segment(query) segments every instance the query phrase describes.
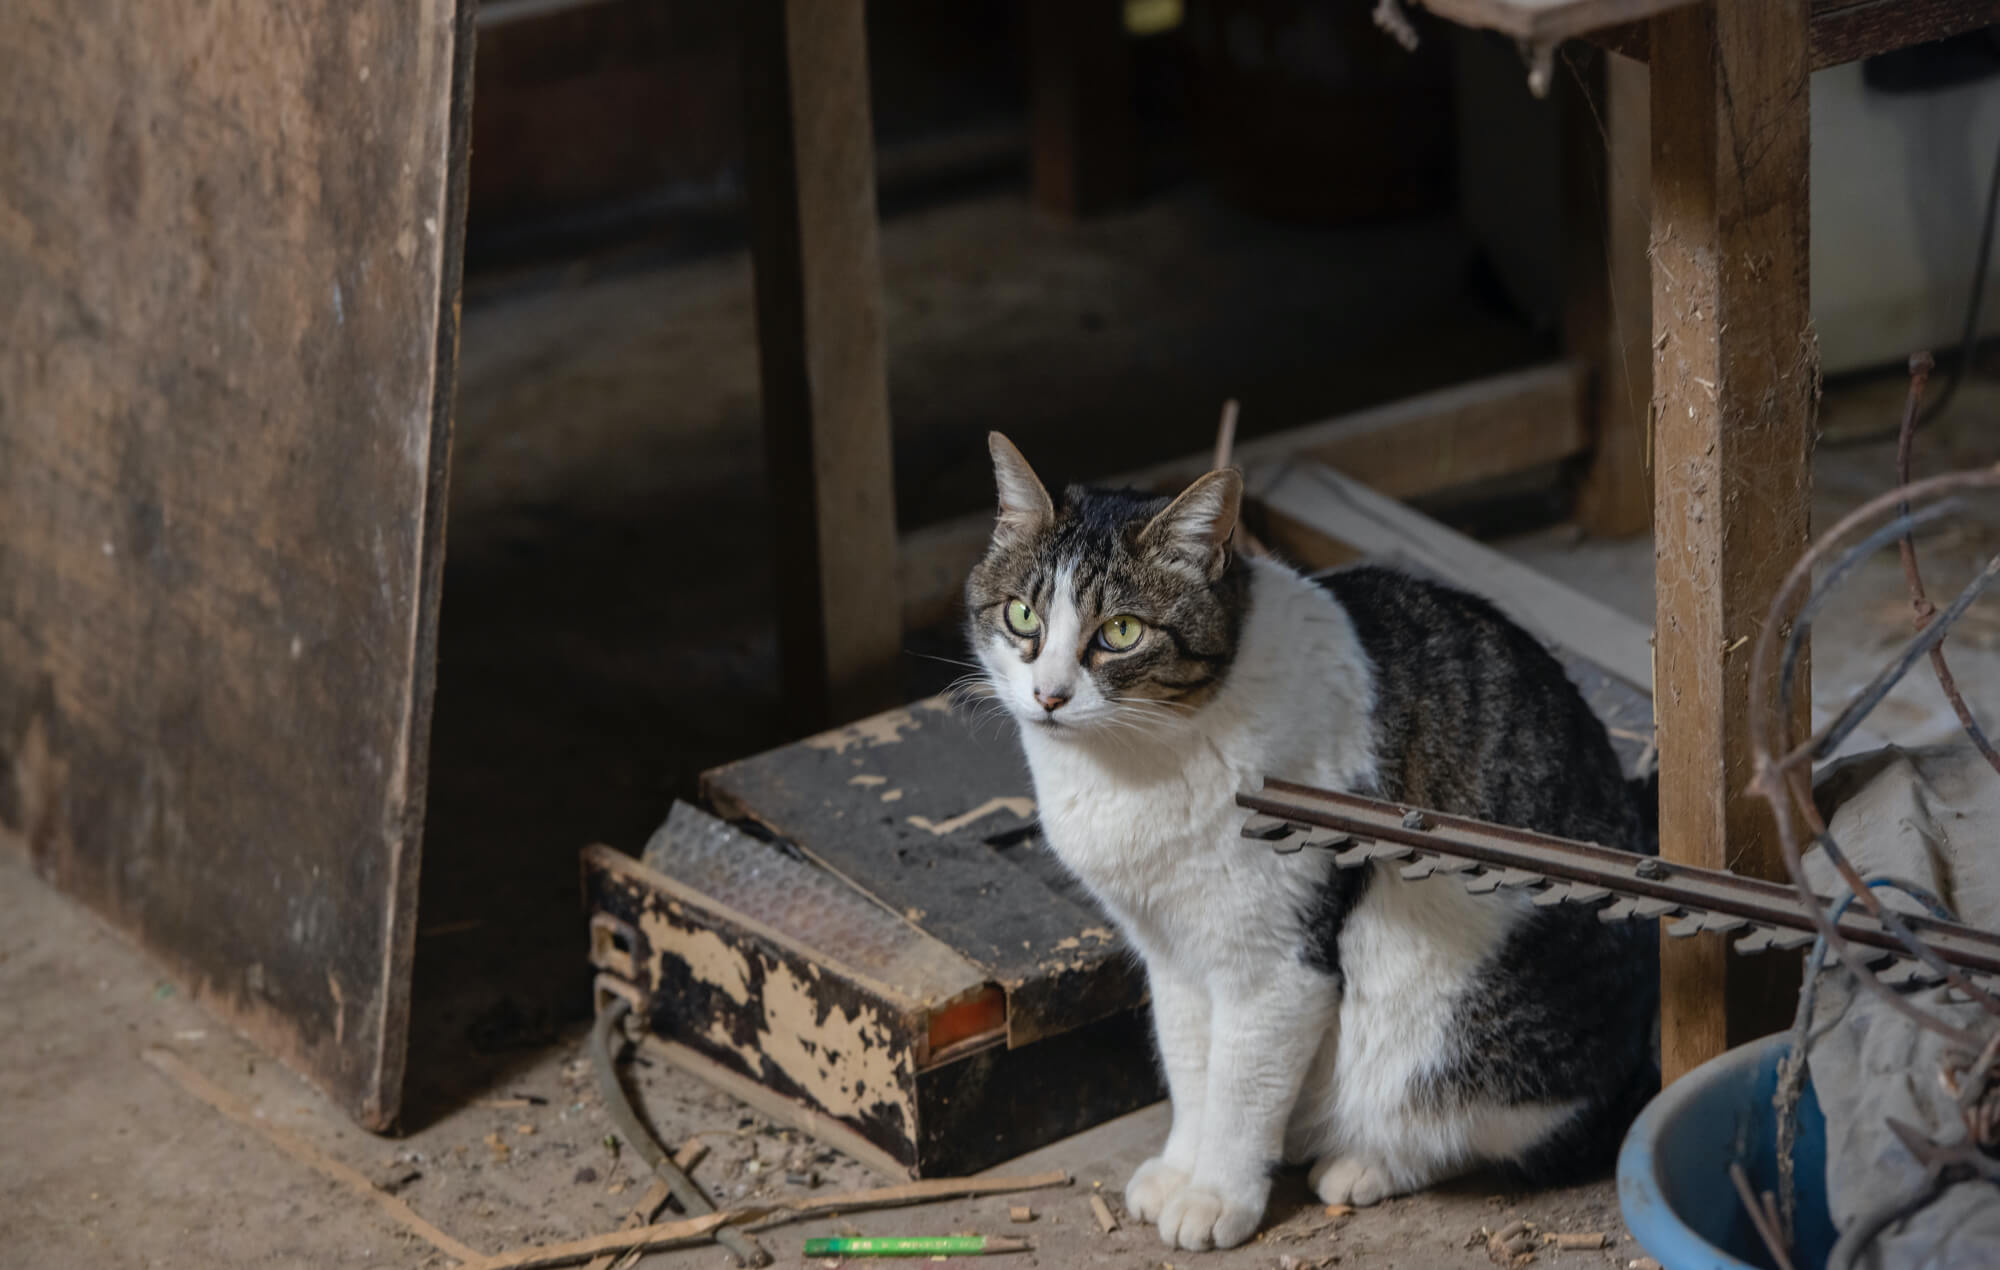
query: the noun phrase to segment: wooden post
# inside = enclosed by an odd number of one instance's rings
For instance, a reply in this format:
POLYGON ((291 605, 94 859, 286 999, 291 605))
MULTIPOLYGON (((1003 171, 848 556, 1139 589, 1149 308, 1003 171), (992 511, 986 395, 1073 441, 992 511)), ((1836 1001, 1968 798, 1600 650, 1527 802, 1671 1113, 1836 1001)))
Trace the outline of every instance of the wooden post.
POLYGON ((745 7, 748 158, 765 437, 777 546, 776 578, 784 690, 801 726, 819 726, 860 716, 895 702, 901 632, 864 0, 756 0, 745 7))
POLYGON ((1565 94, 1565 214, 1569 221, 1565 320, 1568 351, 1592 364, 1591 409, 1594 438, 1591 458, 1577 495, 1576 520, 1583 529, 1597 536, 1622 537, 1646 532, 1652 523, 1650 398, 1652 378, 1651 275, 1647 249, 1650 197, 1649 81, 1645 65, 1615 54, 1579 48, 1589 67, 1584 88, 1565 94))
MULTIPOLYGON (((1706 0, 1655 18, 1651 27, 1652 219, 1657 606, 1655 684, 1661 771, 1661 845, 1663 858, 1772 878, 1784 876, 1771 819, 1750 794, 1746 700, 1750 649, 1781 577, 1807 545, 1811 447, 1819 365, 1808 309, 1808 0, 1706 0)), ((1662 941, 1663 1064, 1669 1081, 1728 1047, 1782 1027, 1790 1018, 1796 968, 1781 961, 1731 957, 1719 935, 1662 941)), ((1810 707, 1803 666, 1796 699, 1802 716, 1810 707)))
POLYGON ((1073 219, 1109 210, 1131 200, 1136 183, 1136 124, 1130 51, 1121 0, 1030 0, 1026 12, 1030 79, 1033 197, 1039 210, 1073 219))

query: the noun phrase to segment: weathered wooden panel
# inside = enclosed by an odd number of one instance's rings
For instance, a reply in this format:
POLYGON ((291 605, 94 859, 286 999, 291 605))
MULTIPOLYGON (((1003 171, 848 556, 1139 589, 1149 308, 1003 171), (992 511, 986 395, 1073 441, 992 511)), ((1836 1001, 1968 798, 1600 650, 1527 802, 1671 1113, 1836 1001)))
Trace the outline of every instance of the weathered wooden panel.
POLYGON ((910 946, 928 938, 826 872, 688 808, 678 807, 641 864, 601 845, 584 851, 585 886, 593 912, 594 960, 614 980, 638 990, 649 1031, 672 1045, 672 1059, 726 1090, 883 1169, 919 1176, 956 1175, 988 1167, 1156 1100, 1164 1094, 1153 1057, 1148 1016, 1133 998, 1107 1017, 1013 1048, 989 1031, 942 1050, 926 1041, 955 1007, 938 990, 959 992, 961 1002, 989 993, 955 956, 910 946), (691 880, 720 885, 779 924, 761 920, 691 880), (674 866, 672 875, 649 866, 653 861, 674 866))
POLYGON ((10 0, 0 32, 0 828, 27 838, 40 872, 130 932, 212 1007, 326 1088, 368 1127, 385 1127, 397 1113, 403 1063, 455 351, 473 0, 359 6, 323 0, 10 0))

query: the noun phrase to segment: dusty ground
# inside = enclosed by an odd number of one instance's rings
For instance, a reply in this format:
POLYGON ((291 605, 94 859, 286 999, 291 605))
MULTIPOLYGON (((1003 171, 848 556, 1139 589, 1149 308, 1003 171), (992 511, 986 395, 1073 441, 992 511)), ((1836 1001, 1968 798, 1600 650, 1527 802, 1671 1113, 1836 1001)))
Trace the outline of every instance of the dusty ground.
MULTIPOLYGON (((1 1264, 146 1267, 448 1265, 369 1202, 283 1155, 257 1131, 234 1124, 140 1059, 147 1047, 165 1045, 277 1126, 391 1188, 434 1224, 482 1252, 612 1230, 646 1188, 630 1152, 607 1147, 608 1127, 577 1035, 545 1047, 478 1098, 403 1139, 381 1139, 352 1128, 332 1105, 185 1000, 121 939, 43 886, 11 848, 0 852, 0 1093, 8 1149, 0 1158, 1 1264)), ((1603 1184, 1532 1196, 1506 1196, 1476 1184, 1404 1200, 1330 1224, 1289 1177, 1264 1242, 1227 1254, 1170 1254, 1149 1230, 1098 1231, 1086 1197, 1099 1182, 1113 1195, 1164 1134, 1164 1107, 1154 1107, 1011 1164, 1003 1172, 1066 1168, 1077 1181, 1069 1188, 804 1223, 762 1237, 781 1265, 801 1265, 801 1240, 814 1234, 1027 1233, 1037 1245, 1026 1265, 1155 1268, 1162 1264, 1275 1267, 1284 1253, 1308 1259, 1337 1255, 1341 1266, 1488 1267, 1485 1251, 1463 1246, 1476 1230, 1526 1216, 1553 1230, 1619 1230, 1611 1187, 1603 1184), (1009 1222, 1007 1207, 1026 1202, 1037 1215, 1025 1228, 1009 1222)), ((868 1187, 883 1180, 669 1067, 646 1060, 629 1082, 664 1139, 678 1143, 699 1135, 712 1149, 693 1175, 719 1202, 809 1189, 868 1187), (785 1182, 790 1171, 816 1175, 816 1188, 785 1182)), ((729 1257, 714 1248, 653 1254, 647 1265, 723 1267, 729 1257)), ((1612 1265, 1606 1254, 1566 1253, 1554 1265, 1612 1265)))
MULTIPOLYGON (((468 306, 405 1136, 383 1139, 356 1131, 314 1092, 190 1004, 130 947, 36 881, 14 849, 0 846, 0 1173, 0 1265, 441 1265, 370 1203, 305 1168, 140 1061, 145 1047, 162 1044, 282 1127, 378 1180, 443 1229, 485 1251, 611 1229, 643 1190, 630 1153, 606 1145, 608 1127, 581 1060, 585 1009, 574 852, 592 839, 635 848, 703 767, 783 740, 776 690, 747 263, 733 255, 659 271, 623 265, 486 284, 468 306)), ((1057 471, 1117 470, 1206 445, 1221 397, 1243 398, 1247 431, 1281 427, 1536 357, 1543 343, 1466 297, 1467 245, 1446 225, 1324 233, 1257 228, 1194 198, 1070 232, 1043 225, 1005 197, 913 215, 885 232, 901 508, 909 525, 968 510, 988 496, 979 435, 1003 426, 1057 471)), ((1374 1209, 1289 1242, 1318 1221, 1290 1179, 1264 1243, 1223 1255, 1168 1254, 1146 1230, 1103 1235, 1089 1219, 1084 1192, 1100 1181, 1113 1196, 1164 1130, 1158 1107, 1008 1166, 1060 1165, 1078 1178, 1075 1189, 855 1217, 851 1228, 872 1233, 1021 1232, 1005 1220, 1010 1202, 1033 1206, 1037 1266, 1277 1266, 1284 1255, 1369 1267, 1488 1266, 1469 1236, 1517 1217, 1620 1237, 1610 1253, 1545 1254, 1542 1265, 1623 1265, 1630 1257, 1610 1184, 1513 1197, 1476 1181, 1374 1209)), ((695 1177, 722 1201, 788 1188, 787 1172, 816 1171, 821 1188, 870 1185, 871 1175, 659 1064, 629 1070, 663 1139, 712 1145, 695 1177)), ((1899 572, 1889 558, 1868 567, 1819 631, 1815 698, 1833 706, 1908 629, 1899 572)), ((1508 545, 1516 554, 1650 620, 1649 545, 1582 542, 1560 527, 1508 545)), ((1826 453, 1818 466, 1820 524, 1889 483, 1886 446, 1826 453)), ((1925 470, 1992 457, 1996 393, 1979 388, 1919 452, 1925 470)), ((1936 739, 1951 729, 1933 684, 1919 677, 1889 700, 1869 738, 1936 739)), ((1926 540, 1934 596, 1955 592, 2000 534, 1971 521, 1926 540)), ((1960 679, 1974 698, 2000 702, 2000 622, 1975 617, 1955 643, 1960 679)), ((1894 384, 1842 390, 1827 405, 1830 430, 1894 419, 1894 384)), ((948 636, 916 636, 908 666, 912 696, 949 674, 917 653, 949 650, 948 636)), ((774 1231, 766 1245, 795 1266, 802 1236, 843 1227, 831 1222, 774 1231)), ((727 1264, 710 1249, 656 1255, 661 1267, 727 1264)))

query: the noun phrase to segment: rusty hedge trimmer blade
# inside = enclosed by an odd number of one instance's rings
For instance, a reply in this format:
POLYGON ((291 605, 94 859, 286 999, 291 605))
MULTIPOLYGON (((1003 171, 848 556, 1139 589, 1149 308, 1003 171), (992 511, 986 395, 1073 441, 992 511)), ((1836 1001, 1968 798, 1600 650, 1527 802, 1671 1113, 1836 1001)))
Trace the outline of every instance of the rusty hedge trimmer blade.
MULTIPOLYGON (((1655 857, 1268 778, 1260 792, 1239 794, 1237 804, 1252 812, 1241 833, 1283 854, 1309 849, 1332 851, 1338 869, 1397 864, 1403 879, 1455 879, 1470 892, 1530 891, 1534 905, 1580 904, 1597 909, 1599 920, 1661 919, 1671 937, 1688 937, 1706 931, 1733 936, 1732 945, 1739 954, 1804 948, 1814 941, 1818 930, 1794 886, 1664 861, 1655 857)), ((2000 934, 1935 918, 1901 915, 1944 960, 1987 988, 2000 985, 2000 934)), ((1930 969, 1906 955, 1896 935, 1866 911, 1850 910, 1837 924, 1844 938, 1871 951, 1870 967, 1891 986, 1927 986, 1942 981, 1930 969)))

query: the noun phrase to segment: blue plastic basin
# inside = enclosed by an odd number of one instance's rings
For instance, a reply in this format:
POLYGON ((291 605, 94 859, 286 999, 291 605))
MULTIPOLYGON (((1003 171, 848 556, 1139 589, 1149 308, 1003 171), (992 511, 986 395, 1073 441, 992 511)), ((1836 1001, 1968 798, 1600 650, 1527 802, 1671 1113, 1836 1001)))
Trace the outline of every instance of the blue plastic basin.
MULTIPOLYGON (((1776 1190, 1775 1115, 1772 1105, 1779 1061, 1790 1050, 1789 1036, 1780 1033, 1736 1048, 1704 1064, 1664 1090, 1637 1118, 1622 1146, 1617 1171, 1622 1214, 1634 1239, 1667 1270, 1773 1270, 1773 1265, 1745 1211, 1727 1169, 1740 1158, 1755 1190, 1776 1190)), ((1837 1236, 1828 1211, 1824 1185, 1826 1149, 1825 1120, 1809 1081, 1799 1104, 1799 1134, 1795 1152, 1798 1199, 1794 1261, 1801 1270, 1822 1268, 1837 1236)))

